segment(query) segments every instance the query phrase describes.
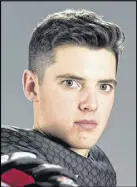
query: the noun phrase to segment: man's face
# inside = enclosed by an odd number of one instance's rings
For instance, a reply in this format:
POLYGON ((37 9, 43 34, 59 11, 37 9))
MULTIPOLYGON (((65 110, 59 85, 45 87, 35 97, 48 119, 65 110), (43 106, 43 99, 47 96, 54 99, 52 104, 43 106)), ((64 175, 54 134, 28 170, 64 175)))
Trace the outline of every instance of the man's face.
POLYGON ((79 149, 86 149, 91 147, 95 144, 102 133, 105 127, 111 111, 114 99, 115 86, 112 79, 116 80, 116 62, 115 57, 113 53, 105 49, 93 50, 85 47, 71 46, 63 46, 56 49, 55 64, 53 64, 45 70, 45 74, 43 82, 38 88, 38 92, 39 102, 35 105, 37 112, 37 121, 39 126, 43 131, 61 139, 68 143, 71 147, 79 149), (83 128, 79 125, 74 124, 76 121, 80 121, 82 120, 93 120, 98 123, 97 127, 93 129, 83 128), (75 76, 82 78, 81 80, 76 78, 75 76))

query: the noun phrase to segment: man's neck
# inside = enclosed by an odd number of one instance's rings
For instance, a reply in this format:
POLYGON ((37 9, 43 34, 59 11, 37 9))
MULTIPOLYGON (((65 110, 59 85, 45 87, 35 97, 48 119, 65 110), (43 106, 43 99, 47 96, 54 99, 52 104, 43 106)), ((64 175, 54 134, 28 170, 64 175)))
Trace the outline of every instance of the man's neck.
POLYGON ((71 148, 71 150, 80 155, 87 158, 88 157, 89 149, 79 149, 71 148))

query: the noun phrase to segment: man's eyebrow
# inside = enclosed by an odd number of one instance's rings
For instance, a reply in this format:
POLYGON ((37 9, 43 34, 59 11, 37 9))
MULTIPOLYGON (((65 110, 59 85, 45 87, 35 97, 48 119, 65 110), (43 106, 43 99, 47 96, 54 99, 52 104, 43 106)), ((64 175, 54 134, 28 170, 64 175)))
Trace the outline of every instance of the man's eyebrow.
MULTIPOLYGON (((65 74, 64 74, 56 76, 56 79, 63 79, 61 78, 72 79, 86 82, 86 79, 82 77, 77 76, 77 75, 67 73, 65 74)), ((102 79, 97 82, 99 83, 105 83, 103 84, 111 83, 115 85, 116 86, 117 85, 117 81, 114 79, 102 79)))
POLYGON ((83 78, 73 74, 65 73, 67 74, 64 74, 56 76, 56 79, 60 79, 65 78, 78 80, 85 81, 87 80, 83 78))
POLYGON ((115 85, 116 86, 117 85, 117 81, 114 79, 104 79, 97 81, 100 83, 108 84, 106 83, 111 83, 115 85))

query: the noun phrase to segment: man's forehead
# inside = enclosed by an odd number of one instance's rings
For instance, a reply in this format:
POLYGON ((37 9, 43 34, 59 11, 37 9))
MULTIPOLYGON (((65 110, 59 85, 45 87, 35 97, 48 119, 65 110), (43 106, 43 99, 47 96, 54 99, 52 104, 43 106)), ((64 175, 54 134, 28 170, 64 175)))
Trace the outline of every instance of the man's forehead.
MULTIPOLYGON (((65 53, 61 53, 55 57, 54 61, 55 63, 51 65, 47 71, 51 73, 51 76, 61 78, 61 75, 65 75, 66 77, 67 78, 69 74, 79 77, 79 80, 84 81, 93 80, 93 79, 97 80, 104 79, 115 79, 116 75, 116 64, 115 57, 108 52, 102 50, 101 53, 91 53, 91 55, 88 49, 87 56, 88 57, 82 57, 87 55, 86 54, 80 51, 75 53, 76 52, 71 50, 70 55, 69 54, 68 56, 69 52, 65 53), (104 52, 106 55, 105 57, 104 52)), ((61 49, 65 50, 63 47, 61 49)), ((71 47, 70 47, 71 49, 73 48, 71 47)), ((69 48, 68 46, 67 49, 69 48)), ((73 49, 75 48, 74 46, 73 49)))
POLYGON ((106 49, 90 49, 85 47, 73 46, 69 46, 65 47, 59 47, 61 48, 57 49, 57 53, 55 53, 55 57, 54 60, 56 68, 63 69, 64 71, 68 69, 70 69, 70 72, 73 68, 75 72, 76 71, 80 71, 80 70, 88 73, 88 71, 94 73, 92 72, 99 73, 105 71, 112 72, 115 70, 116 66, 116 60, 115 56, 112 51, 110 51, 106 49))

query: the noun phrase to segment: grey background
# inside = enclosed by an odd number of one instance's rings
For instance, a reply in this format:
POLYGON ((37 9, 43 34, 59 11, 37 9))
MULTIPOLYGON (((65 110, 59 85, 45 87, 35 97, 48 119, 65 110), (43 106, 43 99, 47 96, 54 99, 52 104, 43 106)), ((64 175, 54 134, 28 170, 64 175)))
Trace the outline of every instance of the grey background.
POLYGON ((80 2, 75 2, 2 2, 2 124, 7 125, 12 125, 27 128, 32 127, 33 121, 33 115, 32 104, 26 100, 22 90, 21 77, 24 69, 27 68, 28 60, 27 54, 30 35, 37 22, 50 13, 68 8, 85 8, 96 12, 101 15, 104 15, 106 20, 112 21, 120 25, 123 29, 126 36, 125 49, 123 57, 121 59, 119 66, 119 70, 117 79, 118 81, 114 107, 106 128, 97 144, 105 151, 113 165, 117 173, 118 182, 118 186, 135 186, 136 180, 136 150, 135 146, 136 132, 136 96, 136 82, 135 78, 136 74, 136 61, 135 57, 136 49, 136 21, 135 15, 136 13, 135 2, 80 2))

